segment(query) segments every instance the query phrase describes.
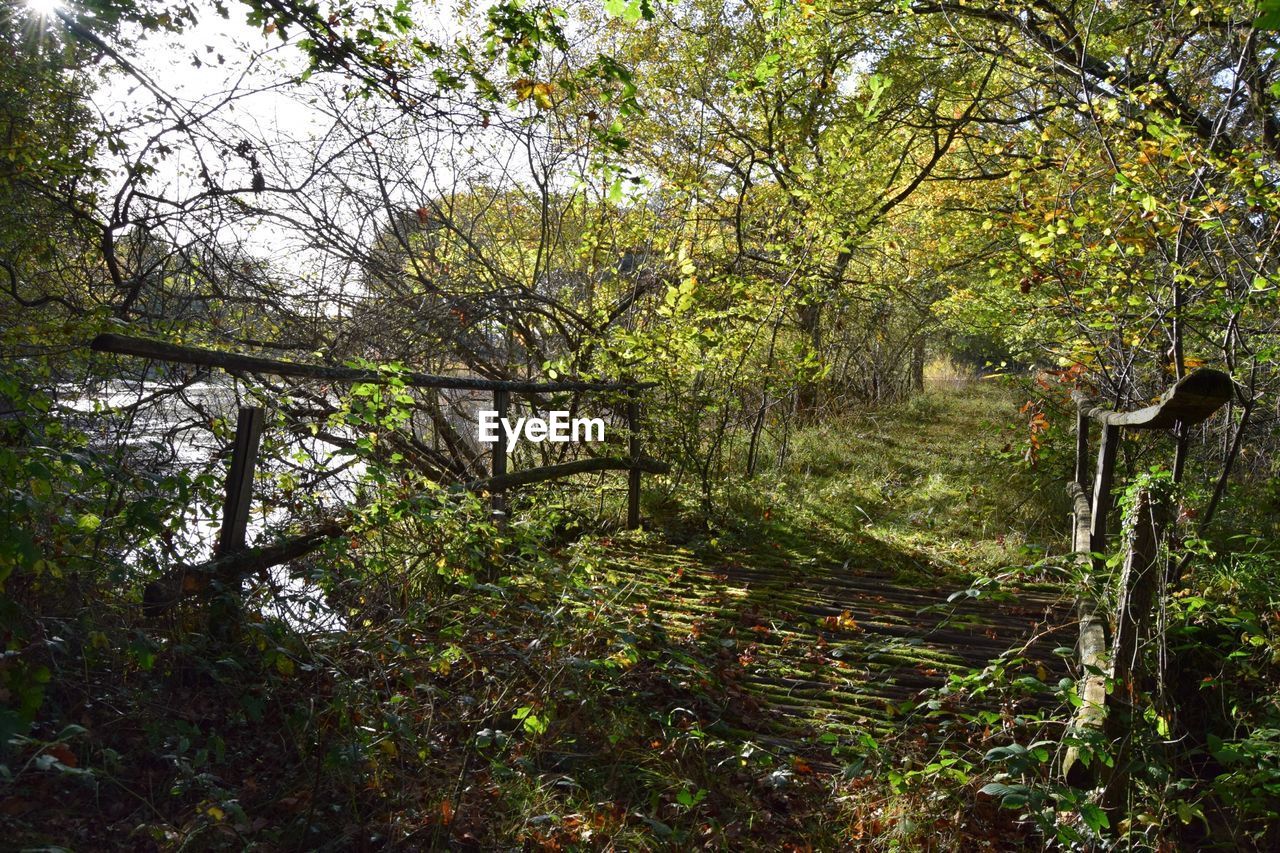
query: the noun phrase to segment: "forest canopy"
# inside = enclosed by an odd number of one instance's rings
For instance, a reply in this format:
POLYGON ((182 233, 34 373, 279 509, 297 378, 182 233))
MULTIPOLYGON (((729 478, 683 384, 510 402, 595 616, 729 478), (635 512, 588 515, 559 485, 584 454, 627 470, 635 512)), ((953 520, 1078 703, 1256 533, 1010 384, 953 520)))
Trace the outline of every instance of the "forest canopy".
POLYGON ((1280 5, 1269 0, 1069 3, 1058 0, 625 0, 458 2, 28 0, 0 7, 0 826, 30 849, 569 847, 931 849, 930 828, 946 827, 946 845, 1274 849, 1280 810, 1277 421, 1280 416, 1280 5), (485 443, 476 412, 559 413, 603 424, 603 441, 485 443), (1120 432, 1106 414, 1154 405, 1176 385, 1206 415, 1120 432), (1109 641, 1139 631, 1128 662, 1085 658, 1092 619, 1109 641), (1081 723, 1091 678, 1103 678, 1105 725, 1081 723), (976 625, 1020 619, 1018 606, 1040 621, 1016 638, 976 625), (934 659, 875 635, 966 650, 934 659), (821 709, 784 737, 764 726, 821 709), (237 536, 231 530, 236 476, 246 483, 237 536), (1065 752, 1090 769, 1085 783, 1061 768, 1065 752), (1073 539, 1085 511, 1101 521, 1073 539))

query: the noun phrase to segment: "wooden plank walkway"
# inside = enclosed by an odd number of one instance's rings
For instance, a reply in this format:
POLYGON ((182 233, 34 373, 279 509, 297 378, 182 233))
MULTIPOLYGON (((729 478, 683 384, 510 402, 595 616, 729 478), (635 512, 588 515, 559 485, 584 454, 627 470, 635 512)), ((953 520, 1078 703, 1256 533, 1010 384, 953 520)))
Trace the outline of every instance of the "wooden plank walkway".
POLYGON ((893 719, 915 704, 924 690, 945 684, 948 674, 983 666, 1010 649, 1022 650, 1028 672, 1051 684, 1068 674, 1066 661, 1053 649, 1074 644, 1076 628, 1071 601, 1042 592, 1023 592, 1013 602, 966 597, 948 605, 947 596, 962 587, 956 582, 908 585, 887 573, 838 566, 790 565, 785 561, 717 565, 678 548, 617 542, 605 568, 636 583, 635 603, 675 641, 691 639, 717 651, 726 662, 719 672, 757 731, 801 752, 817 733, 851 734, 885 732, 899 727, 893 719))

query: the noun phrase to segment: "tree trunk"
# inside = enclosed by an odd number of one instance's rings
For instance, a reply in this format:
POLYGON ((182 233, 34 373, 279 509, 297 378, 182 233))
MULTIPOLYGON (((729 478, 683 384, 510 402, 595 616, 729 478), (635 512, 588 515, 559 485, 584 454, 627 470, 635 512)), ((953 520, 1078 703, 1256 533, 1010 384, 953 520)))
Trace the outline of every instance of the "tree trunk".
MULTIPOLYGON (((821 303, 807 303, 800 305, 797 311, 800 329, 808 340, 811 348, 816 355, 821 349, 821 319, 822 307, 821 303)), ((812 380, 804 380, 797 390, 795 413, 798 423, 807 423, 815 417, 820 401, 820 396, 817 382, 812 380)))
POLYGON ((914 346, 911 367, 911 390, 918 393, 924 391, 924 377, 926 358, 926 343, 923 336, 916 340, 914 346))

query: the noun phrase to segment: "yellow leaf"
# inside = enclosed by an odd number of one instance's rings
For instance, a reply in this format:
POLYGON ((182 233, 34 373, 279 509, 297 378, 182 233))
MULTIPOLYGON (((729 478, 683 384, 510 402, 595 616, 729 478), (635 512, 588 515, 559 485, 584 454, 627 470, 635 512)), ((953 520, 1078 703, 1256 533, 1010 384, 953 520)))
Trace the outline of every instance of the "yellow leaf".
POLYGON ((533 95, 536 106, 540 109, 550 109, 553 105, 551 96, 554 90, 554 84, 546 83, 539 83, 533 86, 533 95))
POLYGON ((536 83, 528 78, 520 78, 512 84, 518 101, 523 102, 532 97, 539 110, 549 109, 553 106, 552 95, 555 89, 555 85, 551 83, 536 83))

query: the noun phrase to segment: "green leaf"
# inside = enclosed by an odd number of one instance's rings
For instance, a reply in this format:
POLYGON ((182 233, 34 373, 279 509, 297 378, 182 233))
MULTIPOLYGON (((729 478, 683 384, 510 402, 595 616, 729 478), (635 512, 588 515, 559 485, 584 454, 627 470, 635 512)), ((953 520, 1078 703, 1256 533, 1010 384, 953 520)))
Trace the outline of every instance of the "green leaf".
POLYGON ((981 788, 979 793, 1000 797, 1002 807, 1012 809, 1020 808, 1027 803, 1030 796, 1030 789, 1025 785, 1012 785, 1001 783, 991 782, 981 788))
POLYGON ((624 200, 623 191, 623 181, 620 179, 613 181, 608 191, 607 198, 611 204, 619 204, 624 200))
POLYGON ((761 58, 756 64, 753 70, 753 76, 757 82, 763 84, 777 76, 779 70, 780 54, 772 53, 761 58))
POLYGON ((1017 756, 1025 756, 1029 750, 1025 747, 1017 743, 994 748, 988 751, 984 757, 984 761, 996 761, 1005 760, 1017 756))
POLYGON ((515 720, 520 721, 523 728, 531 734, 538 735, 545 733, 549 725, 549 721, 545 718, 538 716, 532 707, 524 706, 517 710, 513 715, 515 720))
POLYGON ((1102 830, 1109 827, 1109 820, 1106 814, 1099 806, 1089 803, 1085 803, 1080 805, 1080 813, 1082 818, 1094 833, 1101 833, 1102 830))

